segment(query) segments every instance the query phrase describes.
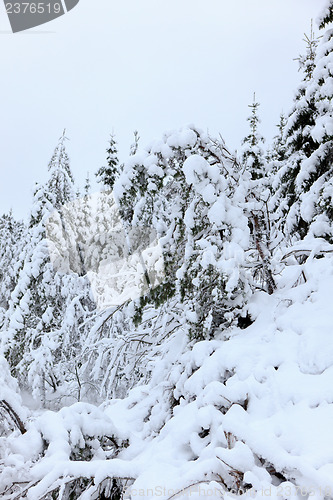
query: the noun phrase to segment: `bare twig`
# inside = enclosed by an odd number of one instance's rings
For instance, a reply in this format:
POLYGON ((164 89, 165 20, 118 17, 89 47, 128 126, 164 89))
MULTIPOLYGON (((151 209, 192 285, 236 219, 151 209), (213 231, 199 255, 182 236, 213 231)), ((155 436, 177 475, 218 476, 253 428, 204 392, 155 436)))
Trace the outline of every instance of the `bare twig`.
POLYGON ((20 430, 21 434, 25 434, 26 433, 26 429, 22 421, 18 415, 12 407, 7 401, 1 399, 0 404, 7 412, 18 428, 20 430))

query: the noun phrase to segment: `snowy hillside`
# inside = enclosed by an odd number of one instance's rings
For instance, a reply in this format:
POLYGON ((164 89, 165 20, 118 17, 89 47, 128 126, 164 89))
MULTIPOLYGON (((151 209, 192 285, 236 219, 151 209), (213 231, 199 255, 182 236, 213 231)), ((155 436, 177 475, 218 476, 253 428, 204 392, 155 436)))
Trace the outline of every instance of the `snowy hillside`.
MULTIPOLYGON (((1 487, 3 499, 22 498, 30 485, 28 499, 44 498, 47 492, 79 478, 95 478, 81 498, 96 498, 93 493, 112 478, 127 478, 121 483, 128 496, 146 498, 157 496, 165 500, 178 491, 182 499, 222 495, 225 499, 244 492, 254 498, 262 498, 264 490, 273 498, 303 498, 306 492, 315 498, 331 497, 333 490, 333 393, 332 384, 333 364, 332 319, 333 256, 321 253, 319 244, 301 266, 292 257, 279 277, 277 290, 271 297, 260 291, 252 297, 247 309, 255 322, 245 329, 233 328, 216 336, 215 341, 203 341, 189 347, 182 330, 170 337, 159 357, 154 358, 151 381, 132 390, 125 399, 108 401, 98 408, 86 403, 79 403, 55 413, 50 411, 27 419, 21 409, 27 431, 23 436, 17 431, 0 441, 1 457, 1 487), (119 452, 117 446, 125 442, 127 446, 119 452)), ((333 251, 324 244, 326 252, 333 251)))

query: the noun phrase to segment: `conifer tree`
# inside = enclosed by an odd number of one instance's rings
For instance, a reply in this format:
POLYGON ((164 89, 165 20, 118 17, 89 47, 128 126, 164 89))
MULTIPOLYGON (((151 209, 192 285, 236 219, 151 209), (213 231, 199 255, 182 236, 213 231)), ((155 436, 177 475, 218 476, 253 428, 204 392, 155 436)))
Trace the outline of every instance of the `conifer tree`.
POLYGON ((48 166, 49 173, 48 188, 55 198, 54 208, 58 210, 67 203, 75 199, 74 181, 69 162, 69 158, 65 146, 65 142, 67 139, 65 135, 66 130, 64 130, 62 135, 54 152, 48 166))
POLYGON ((284 162, 286 159, 286 148, 285 129, 287 124, 287 120, 284 114, 285 113, 281 113, 279 122, 277 126, 278 130, 278 134, 273 138, 273 142, 269 154, 268 161, 271 163, 269 167, 269 172, 276 172, 279 168, 281 166, 281 162, 284 162))
POLYGON ((326 5, 318 19, 319 28, 321 29, 325 28, 325 26, 333 21, 333 4, 332 0, 327 0, 327 1, 326 5))
POLYGON ((263 150, 264 139, 257 130, 260 123, 260 120, 258 116, 258 109, 260 105, 256 100, 255 93, 253 97, 253 103, 249 107, 251 110, 251 114, 247 119, 250 125, 250 131, 249 135, 245 137, 242 143, 241 162, 246 170, 251 173, 251 178, 254 180, 259 179, 265 176, 265 172, 264 149, 263 150))
POLYGON ((89 196, 91 193, 91 184, 89 172, 87 172, 87 175, 85 181, 84 190, 84 194, 85 196, 89 196))
POLYGON ((70 253, 66 245, 66 226, 61 203, 68 204, 73 198, 72 176, 64 143, 64 134, 60 139, 49 165, 50 179, 44 186, 36 186, 30 218, 26 245, 21 255, 18 275, 16 285, 12 293, 5 319, 4 331, 1 340, 6 355, 12 369, 20 381, 22 386, 32 391, 35 397, 45 404, 47 388, 56 391, 60 380, 63 378, 63 361, 73 354, 72 349, 75 344, 75 321, 72 302, 80 296, 80 282, 73 276, 77 286, 73 288, 70 277, 66 273, 57 271, 50 259, 50 236, 54 230, 53 237, 59 239, 58 243, 61 249, 62 262, 69 261, 70 253), (58 209, 60 213, 60 225, 57 229, 50 217, 58 209), (66 341, 66 335, 71 338, 71 342, 66 341))
POLYGON ((302 218, 310 228, 310 232, 315 236, 323 236, 333 242, 333 212, 332 208, 333 194, 332 188, 333 182, 333 168, 332 164, 333 154, 333 113, 332 109, 333 101, 333 73, 332 69, 333 61, 333 31, 332 26, 328 26, 332 21, 332 4, 331 2, 322 17, 321 28, 325 31, 319 46, 312 80, 305 94, 314 98, 315 104, 314 122, 310 128, 310 134, 316 145, 315 149, 307 160, 303 161, 296 182, 298 191, 301 195, 300 213, 302 218))
POLYGON ((9 305, 10 296, 15 286, 17 274, 17 264, 19 260, 19 256, 25 244, 25 227, 23 223, 15 220, 11 211, 7 214, 4 214, 0 219, 0 328, 1 328, 5 313, 9 305))
POLYGON ((107 189, 112 190, 115 182, 119 176, 120 172, 120 169, 118 155, 117 143, 115 139, 115 135, 111 134, 109 142, 109 146, 107 150, 107 166, 100 168, 96 174, 98 182, 101 182, 107 189))
MULTIPOLYGON (((213 213, 218 212, 219 202, 222 214, 237 212, 237 203, 233 206, 223 204, 225 190, 233 194, 237 181, 231 188, 233 164, 226 157, 223 149, 224 145, 212 140, 201 131, 193 128, 166 135, 160 143, 156 143, 142 155, 137 155, 126 164, 115 188, 115 193, 120 205, 124 209, 130 203, 132 214, 130 221, 131 227, 152 228, 159 237, 163 250, 165 277, 162 284, 150 288, 149 294, 141 299, 139 309, 141 313, 146 304, 153 303, 157 307, 175 298, 175 302, 193 303, 199 299, 202 282, 205 276, 206 263, 201 262, 202 253, 199 249, 205 245, 212 247, 211 255, 217 252, 208 270, 203 311, 198 315, 190 314, 193 323, 190 334, 193 338, 202 338, 213 333, 218 325, 233 320, 237 317, 237 307, 233 308, 236 315, 230 314, 231 295, 235 292, 238 297, 237 305, 241 311, 241 295, 248 292, 246 286, 239 283, 243 278, 236 272, 232 279, 227 272, 222 272, 224 259, 234 259, 233 254, 224 253, 223 249, 228 247, 227 243, 237 232, 236 227, 243 222, 243 209, 239 209, 239 217, 224 216, 213 218, 213 213), (186 177, 184 170, 187 159, 193 156, 204 163, 203 172, 186 177), (210 325, 204 323, 203 316, 211 310, 212 320, 210 325), (210 235, 211 244, 203 238, 206 233, 210 235), (191 261, 190 256, 192 251, 198 256, 191 261), (225 186, 222 180, 223 176, 229 180, 225 186), (202 219, 201 208, 206 216, 202 219), (196 223, 190 221, 197 217, 196 223), (200 195, 200 189, 206 193, 200 195)), ((245 241, 237 241, 237 245, 244 245, 241 255, 246 245, 246 223, 239 232, 244 234, 245 241)), ((239 263, 235 264, 237 270, 239 263)))
POLYGON ((28 236, 28 243, 25 249, 23 262, 7 313, 6 338, 5 348, 11 368, 22 383, 27 388, 32 382, 32 388, 35 394, 45 400, 45 382, 46 378, 53 384, 52 366, 48 349, 43 349, 46 338, 44 334, 53 313, 55 313, 54 321, 58 310, 54 305, 60 298, 60 286, 55 286, 53 269, 49 261, 48 245, 46 239, 45 227, 47 218, 55 206, 48 201, 53 198, 55 203, 55 197, 44 188, 38 186, 35 192, 28 236), (46 376, 45 370, 49 372, 46 376), (49 299, 52 294, 52 301, 49 299))
POLYGON ((249 106, 251 110, 251 114, 247 119, 250 125, 250 134, 243 140, 240 161, 240 165, 242 169, 242 180, 246 194, 244 208, 247 215, 250 232, 251 247, 253 251, 252 256, 254 260, 253 265, 257 268, 258 272, 255 277, 262 287, 267 290, 270 294, 274 292, 275 286, 271 266, 271 232, 270 215, 268 209, 268 204, 270 195, 267 162, 263 147, 265 140, 258 131, 260 120, 258 114, 258 109, 260 105, 256 100, 255 93, 253 99, 253 103, 249 106))
POLYGON ((332 30, 326 27, 330 21, 331 2, 321 17, 321 29, 327 28, 323 37, 317 38, 311 28, 311 35, 305 38, 307 49, 306 55, 298 59, 304 74, 304 78, 296 97, 295 107, 288 122, 287 131, 287 152, 288 158, 278 174, 275 184, 277 213, 282 223, 283 230, 290 239, 303 238, 310 233, 314 236, 322 236, 332 239, 332 219, 330 185, 332 176, 331 169, 333 129, 332 122, 332 74, 331 70, 333 42, 332 30))
POLYGON ((273 182, 274 198, 272 205, 277 218, 280 222, 280 226, 287 238, 302 237, 306 234, 308 225, 300 213, 300 198, 302 191, 297 180, 302 164, 315 150, 317 146, 315 141, 310 132, 315 122, 316 106, 316 101, 314 93, 308 91, 309 86, 312 81, 319 38, 314 33, 311 22, 310 36, 305 35, 306 53, 297 58, 299 69, 303 74, 303 79, 297 91, 294 102, 294 106, 288 118, 285 130, 286 160, 281 163, 276 177, 273 182))
MULTIPOLYGON (((248 221, 242 209, 238 191, 233 182, 228 182, 223 175, 221 165, 211 164, 200 155, 192 155, 185 161, 183 168, 187 184, 192 187, 193 193, 192 199, 186 209, 184 217, 185 227, 185 252, 183 264, 177 272, 180 292, 188 322, 190 338, 201 339, 213 337, 218 328, 225 329, 237 320, 251 291, 247 275, 243 267, 244 252, 249 246, 249 235, 248 221)), ((241 184, 242 180, 239 176, 238 180, 241 184)))

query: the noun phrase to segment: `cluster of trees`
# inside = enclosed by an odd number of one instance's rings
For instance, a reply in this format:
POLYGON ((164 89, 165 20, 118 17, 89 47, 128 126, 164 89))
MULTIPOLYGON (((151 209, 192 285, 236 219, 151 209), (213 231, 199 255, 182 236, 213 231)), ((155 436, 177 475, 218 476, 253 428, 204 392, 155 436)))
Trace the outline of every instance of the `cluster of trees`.
MULTIPOLYGON (((115 137, 111 135, 106 165, 96 173, 103 189, 99 195, 91 195, 88 180, 84 193, 77 193, 66 149, 66 137, 62 135, 49 164, 49 179, 45 185, 36 185, 29 221, 16 221, 10 212, 0 218, 0 335, 1 351, 21 389, 31 394, 41 407, 59 408, 76 401, 100 402, 112 397, 122 396, 137 383, 149 379, 151 360, 175 331, 182 331, 189 348, 197 341, 227 334, 231 326, 246 328, 252 321, 247 309, 248 300, 258 289, 272 295, 276 287, 275 276, 281 269, 283 251, 301 241, 309 249, 315 240, 333 243, 333 71, 333 31, 327 27, 333 18, 333 2, 321 18, 322 37, 317 38, 313 31, 306 39, 306 53, 298 58, 302 79, 288 117, 281 115, 277 135, 267 148, 260 133, 259 104, 254 96, 249 119, 249 135, 244 139, 238 155, 232 155, 221 138, 213 138, 194 126, 166 134, 147 149, 140 149, 137 131, 127 161, 120 163, 115 137), (152 251, 154 240, 162 252, 157 262, 152 251), (108 286, 118 293, 109 300, 106 293, 108 286)), ((13 419, 9 402, 0 411, 13 419)))
MULTIPOLYGON (((332 139, 333 133, 331 69, 330 65, 333 43, 331 30, 327 29, 321 40, 312 32, 306 39, 306 53, 298 59, 303 78, 295 97, 293 108, 288 117, 281 115, 277 135, 268 149, 260 133, 259 104, 254 97, 249 118, 249 135, 244 138, 238 158, 228 151, 222 138, 212 138, 198 129, 190 128, 167 134, 149 149, 140 151, 137 131, 126 163, 119 163, 116 139, 112 135, 107 152, 107 166, 99 169, 97 176, 104 189, 99 196, 90 196, 88 179, 83 195, 76 190, 67 154, 65 134, 61 137, 49 164, 49 180, 44 186, 36 185, 29 221, 25 224, 6 214, 0 220, 0 320, 2 349, 19 381, 45 404, 49 393, 59 394, 59 387, 69 384, 64 393, 82 396, 82 384, 104 396, 114 394, 121 377, 114 365, 128 363, 124 351, 128 352, 131 338, 140 352, 151 321, 142 329, 144 315, 165 306, 174 314, 173 328, 182 325, 191 339, 213 338, 216 330, 237 323, 246 325, 246 303, 255 289, 262 288, 271 294, 274 290, 274 251, 303 238, 320 237, 332 241, 332 139), (99 310, 91 286, 91 273, 97 274, 109 262, 148 244, 147 235, 155 234, 163 252, 163 277, 156 281, 147 275, 140 297, 99 310), (127 241, 139 229, 141 241, 127 241), (90 369, 98 379, 91 380, 90 369), (111 359, 113 368, 104 366, 111 359)), ((324 29, 331 19, 329 10, 320 25, 324 29)), ((158 335, 150 343, 160 342, 158 335)))

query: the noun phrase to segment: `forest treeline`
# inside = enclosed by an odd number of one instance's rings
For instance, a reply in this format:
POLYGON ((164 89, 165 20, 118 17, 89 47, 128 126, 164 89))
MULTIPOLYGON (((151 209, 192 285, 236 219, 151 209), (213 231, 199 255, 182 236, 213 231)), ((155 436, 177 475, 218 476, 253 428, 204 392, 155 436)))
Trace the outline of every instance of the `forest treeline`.
MULTIPOLYGON (((299 272, 288 277, 290 286, 296 288, 307 283, 308 279, 302 267, 309 257, 321 260, 333 252, 333 31, 330 27, 333 17, 333 3, 329 2, 320 19, 320 30, 305 37, 305 51, 298 59, 301 80, 289 113, 279 116, 276 137, 267 145, 260 128, 260 107, 255 95, 250 105, 249 132, 235 154, 229 150, 222 137, 213 137, 193 125, 169 132, 146 148, 142 148, 137 131, 127 160, 120 162, 115 135, 111 136, 107 151, 106 166, 95 172, 102 192, 92 194, 88 177, 83 193, 76 188, 66 148, 66 133, 61 136, 48 166, 48 182, 36 184, 29 216, 25 222, 16 221, 11 212, 0 217, 0 354, 2 387, 0 393, 1 440, 28 434, 34 418, 46 411, 66 427, 69 437, 80 414, 80 438, 69 443, 68 463, 82 462, 93 463, 94 450, 102 449, 106 461, 131 455, 131 441, 100 413, 111 402, 130 397, 138 407, 151 397, 148 413, 139 410, 135 418, 150 423, 159 411, 162 420, 147 430, 147 440, 158 434, 184 398, 176 389, 175 364, 182 353, 178 378, 184 386, 195 371, 195 354, 203 345, 208 359, 219 343, 228 342, 235 334, 251 327, 256 321, 253 304, 257 295, 271 297, 277 294, 286 268, 295 264, 299 272), (173 379, 145 396, 143 388, 153 380, 159 370, 174 373, 173 379)), ((76 474, 71 466, 43 484, 47 468, 39 475, 33 467, 50 454, 53 438, 44 420, 36 426, 44 441, 37 450, 25 455, 24 477, 17 478, 8 464, 0 484, 5 498, 121 498, 125 481, 135 481, 139 474, 120 464, 116 472, 82 469, 76 474)), ((230 491, 238 491, 251 485, 241 468, 228 466, 218 485, 230 491)), ((290 479, 263 456, 257 461, 277 485, 290 479)), ((241 439, 226 431, 225 449, 244 446, 241 439)), ((202 424, 196 439, 206 440, 211 428, 202 424)), ((246 395, 237 402, 246 412, 248 401, 246 395)), ((220 381, 225 384, 231 375, 227 368, 220 381)))

